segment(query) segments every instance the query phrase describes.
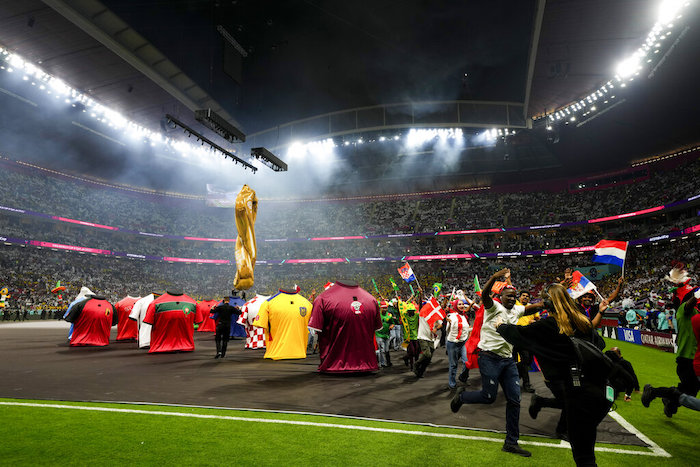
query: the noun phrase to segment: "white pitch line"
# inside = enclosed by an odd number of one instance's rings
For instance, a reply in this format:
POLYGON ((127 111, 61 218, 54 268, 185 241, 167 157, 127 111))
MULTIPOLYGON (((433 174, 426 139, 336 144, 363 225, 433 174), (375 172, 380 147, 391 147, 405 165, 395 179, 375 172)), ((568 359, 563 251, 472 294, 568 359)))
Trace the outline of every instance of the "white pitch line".
MULTIPOLYGON (((356 425, 335 424, 301 421, 244 417, 161 411, 156 411, 103 407, 57 404, 49 404, 14 402, 0 402, 0 405, 45 408, 136 414, 174 416, 179 417, 203 419, 212 419, 264 423, 344 429, 351 430, 377 432, 441 438, 446 438, 475 441, 504 442, 499 438, 443 433, 382 428, 356 425)), ((611 452, 615 453, 641 455, 657 457, 672 457, 663 449, 648 451, 642 451, 597 447, 595 451, 611 452)), ((566 443, 550 443, 522 440, 518 443, 528 445, 557 448, 570 449, 570 445, 566 443)), ((644 436, 628 423, 622 419, 638 435, 644 436)))
POLYGON ((664 457, 672 457, 671 454, 666 451, 636 428, 625 419, 618 413, 614 411, 610 411, 609 415, 618 422, 621 426, 637 436, 642 441, 649 445, 649 449, 651 449, 657 456, 664 457))

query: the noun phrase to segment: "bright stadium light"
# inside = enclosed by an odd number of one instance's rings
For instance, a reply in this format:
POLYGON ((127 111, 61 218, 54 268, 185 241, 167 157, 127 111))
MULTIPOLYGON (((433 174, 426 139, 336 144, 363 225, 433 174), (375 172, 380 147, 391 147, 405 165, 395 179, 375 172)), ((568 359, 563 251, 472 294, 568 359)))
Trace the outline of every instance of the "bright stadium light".
MULTIPOLYGON (((132 141, 138 139, 149 144, 154 147, 159 146, 181 155, 190 155, 194 154, 206 157, 199 146, 176 141, 139 125, 127 119, 119 113, 100 104, 90 97, 71 87, 60 79, 45 72, 37 66, 24 60, 21 56, 15 54, 0 46, 0 68, 10 73, 15 70, 22 71, 26 79, 30 77, 37 81, 31 81, 31 85, 35 86, 39 83, 38 88, 57 99, 64 96, 64 103, 68 106, 77 107, 77 103, 81 104, 83 113, 89 111, 89 115, 97 121, 122 132, 125 139, 132 141)), ((204 158, 203 162, 208 162, 204 158)))
MULTIPOLYGON (((683 18, 683 11, 692 4, 693 0, 664 0, 659 3, 656 21, 639 48, 631 55, 617 64, 615 68, 615 79, 621 87, 626 87, 626 82, 631 82, 642 72, 643 68, 655 62, 660 63, 658 58, 661 51, 662 41, 669 37, 675 21, 683 18)), ((559 121, 560 112, 562 117, 569 116, 573 112, 581 110, 580 106, 585 106, 585 102, 573 102, 553 112, 559 121)), ((585 100, 590 104, 615 86, 609 80, 606 84, 593 91, 585 100)), ((547 114, 534 117, 534 121, 545 118, 547 114)), ((607 99, 604 103, 608 103, 607 99)))
POLYGON ((658 11, 658 21, 662 24, 667 24, 672 22, 677 16, 684 4, 688 0, 665 0, 661 2, 658 11))

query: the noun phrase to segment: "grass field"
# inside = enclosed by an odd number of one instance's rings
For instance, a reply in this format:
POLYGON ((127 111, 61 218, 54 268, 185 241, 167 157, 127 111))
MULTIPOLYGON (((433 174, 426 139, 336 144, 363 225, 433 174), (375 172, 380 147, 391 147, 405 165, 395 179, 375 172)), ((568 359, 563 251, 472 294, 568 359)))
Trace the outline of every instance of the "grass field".
MULTIPOLYGON (((500 452, 503 435, 466 430, 319 416, 187 407, 0 399, 0 463, 7 465, 49 464, 54 465, 174 464, 301 465, 418 465, 423 464, 448 465, 574 465, 569 451, 557 440, 523 437, 523 446, 533 452, 533 458, 527 459, 500 452)), ((643 408, 636 393, 631 403, 617 402, 617 412, 672 457, 650 456, 650 449, 629 446, 599 445, 598 461, 600 465, 630 466, 649 465, 697 465, 698 413, 683 408, 670 420, 663 415, 660 401, 655 401, 649 409, 643 408)), ((642 384, 670 385, 676 382, 674 355, 622 342, 610 341, 608 346, 618 345, 628 360, 632 361, 642 384)))

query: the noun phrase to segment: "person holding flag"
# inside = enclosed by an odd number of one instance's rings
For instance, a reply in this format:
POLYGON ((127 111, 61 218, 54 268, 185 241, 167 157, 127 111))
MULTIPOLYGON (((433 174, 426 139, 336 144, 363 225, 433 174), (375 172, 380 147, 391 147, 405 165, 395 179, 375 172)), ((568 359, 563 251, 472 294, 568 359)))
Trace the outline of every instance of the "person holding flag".
MULTIPOLYGON (((446 314, 435 297, 431 297, 419 311, 419 315, 417 339, 420 350, 420 354, 415 364, 414 373, 418 378, 422 378, 431 361, 435 346, 434 342, 437 337, 437 332, 442 326, 446 314)), ((418 288, 419 297, 422 296, 422 288, 418 288)))
POLYGON ((502 450, 525 457, 530 457, 531 453, 518 445, 521 392, 517 367, 512 355, 512 345, 496 332, 496 327, 501 323, 514 324, 523 314, 536 312, 537 308, 533 307, 528 310, 523 306, 516 307, 516 289, 511 285, 504 285, 500 293, 500 302, 491 298, 491 290, 498 279, 509 276, 510 270, 506 268, 493 274, 486 283, 482 292, 482 301, 484 309, 483 322, 480 332, 478 363, 482 382, 482 390, 466 392, 462 387, 456 394, 450 404, 451 411, 457 413, 463 404, 493 404, 496 399, 499 382, 506 397, 506 438, 502 450))
POLYGON ((590 319, 594 327, 597 328, 602 320, 603 312, 608 308, 609 304, 617 298, 621 290, 625 277, 621 275, 618 279, 616 289, 605 299, 598 293, 595 285, 582 274, 578 271, 573 271, 569 268, 567 268, 563 285, 565 285, 569 294, 573 299, 578 301, 583 313, 590 319), (595 303, 595 293, 597 292, 602 301, 599 303, 595 303))

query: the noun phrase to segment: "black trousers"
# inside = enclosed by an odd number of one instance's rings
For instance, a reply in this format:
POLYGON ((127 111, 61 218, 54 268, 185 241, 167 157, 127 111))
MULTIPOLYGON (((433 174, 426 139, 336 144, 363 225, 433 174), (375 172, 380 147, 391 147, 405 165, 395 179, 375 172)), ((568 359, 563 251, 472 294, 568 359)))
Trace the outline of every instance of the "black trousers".
POLYGON ((564 389, 564 399, 569 441, 571 445, 574 460, 578 466, 592 466, 596 465, 594 448, 597 435, 597 427, 607 414, 612 404, 605 397, 605 387, 587 387, 584 382, 584 387, 575 389, 569 388, 564 389))
POLYGON ((561 413, 555 430, 557 434, 563 433, 567 433, 568 429, 567 424, 567 420, 565 402, 564 385, 561 383, 552 382, 545 380, 546 385, 555 396, 552 398, 546 398, 542 397, 538 400, 541 407, 545 407, 561 409, 561 413))
MULTIPOLYGON (((695 397, 700 389, 700 382, 695 374, 692 359, 681 357, 677 357, 676 360, 677 366, 676 371, 680 381, 677 387, 680 392, 690 396, 695 397)), ((675 401, 671 401, 667 404, 670 408, 671 413, 675 413, 680 405, 675 401)))
POLYGON ((229 339, 230 331, 230 325, 224 326, 218 326, 216 328, 215 339, 217 354, 220 354, 222 357, 225 356, 229 339))
POLYGON ((532 363, 532 356, 530 352, 526 350, 516 347, 513 352, 513 356, 517 363, 517 367, 519 375, 522 380, 524 385, 530 385, 529 373, 530 367, 532 363), (519 362, 517 356, 519 355, 520 357, 519 362))

